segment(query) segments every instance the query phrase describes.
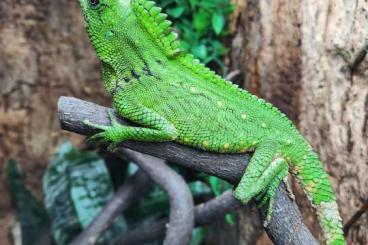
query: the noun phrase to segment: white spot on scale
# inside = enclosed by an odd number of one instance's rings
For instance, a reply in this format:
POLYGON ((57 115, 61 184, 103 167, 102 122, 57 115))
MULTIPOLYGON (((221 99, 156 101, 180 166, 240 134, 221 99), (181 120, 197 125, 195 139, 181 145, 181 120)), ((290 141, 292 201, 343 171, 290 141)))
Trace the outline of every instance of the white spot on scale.
POLYGON ((338 207, 336 202, 332 201, 330 202, 322 202, 318 205, 317 206, 317 213, 319 217, 320 215, 323 217, 324 217, 334 224, 338 224, 342 221, 340 219, 340 215, 338 211, 338 207))

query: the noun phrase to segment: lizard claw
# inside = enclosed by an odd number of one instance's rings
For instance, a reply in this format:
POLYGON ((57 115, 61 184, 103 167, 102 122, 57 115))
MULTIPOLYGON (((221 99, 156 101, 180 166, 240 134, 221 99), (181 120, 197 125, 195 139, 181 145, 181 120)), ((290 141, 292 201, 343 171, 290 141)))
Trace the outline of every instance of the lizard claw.
POLYGON ((271 221, 273 212, 273 210, 276 194, 275 190, 271 189, 266 189, 268 190, 263 191, 260 195, 256 196, 256 204, 258 208, 260 208, 267 205, 267 208, 265 220, 264 219, 263 226, 266 227, 267 227, 271 221))
POLYGON ((115 115, 111 109, 108 110, 109 119, 111 123, 111 124, 113 127, 116 126, 120 126, 120 124, 117 119, 115 115))
POLYGON ((83 123, 88 126, 96 129, 102 130, 104 131, 108 129, 108 126, 96 124, 91 122, 87 119, 88 120, 84 120, 83 123))
POLYGON ((256 203, 258 208, 260 208, 266 205, 267 205, 267 208, 265 220, 264 219, 263 226, 266 227, 267 227, 271 221, 273 212, 274 200, 275 202, 274 197, 271 197, 267 195, 267 193, 266 192, 263 196, 258 199, 256 203))
POLYGON ((106 137, 105 132, 101 132, 86 138, 86 142, 90 144, 99 143, 107 143, 108 141, 108 139, 106 137))
POLYGON ((94 135, 87 137, 86 142, 89 144, 93 144, 97 146, 105 145, 109 145, 108 146, 107 150, 112 151, 117 147, 121 140, 117 140, 117 136, 122 128, 122 127, 111 110, 108 111, 111 126, 100 125, 92 123, 88 120, 83 121, 85 125, 86 125, 99 130, 103 132, 94 134, 94 135))
POLYGON ((295 195, 293 193, 291 185, 289 181, 288 176, 284 176, 286 177, 283 180, 283 181, 285 184, 287 194, 289 198, 293 201, 295 201, 295 195))
POLYGON ((113 142, 110 144, 109 145, 107 148, 108 151, 113 152, 114 152, 116 148, 117 148, 119 144, 114 142, 113 142))

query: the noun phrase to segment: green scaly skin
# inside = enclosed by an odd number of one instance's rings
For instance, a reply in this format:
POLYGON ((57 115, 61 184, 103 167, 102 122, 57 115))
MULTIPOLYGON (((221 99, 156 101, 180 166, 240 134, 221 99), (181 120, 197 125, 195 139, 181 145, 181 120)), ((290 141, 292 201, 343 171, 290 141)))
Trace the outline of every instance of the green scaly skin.
POLYGON ((330 182, 317 155, 288 118, 272 105, 225 80, 201 64, 190 55, 186 54, 179 49, 180 44, 160 8, 154 6, 154 2, 143 0, 80 0, 86 23, 87 32, 101 62, 103 78, 106 90, 112 95, 115 107, 119 115, 140 125, 135 127, 121 125, 112 117, 112 126, 100 126, 87 123, 103 131, 91 137, 89 141, 109 143, 111 149, 124 140, 153 141, 173 141, 207 151, 222 153, 241 153, 254 150, 253 156, 240 182, 235 190, 235 196, 245 204, 254 197, 262 204, 268 204, 268 222, 271 218, 276 189, 284 177, 290 172, 300 181, 308 197, 317 211, 318 218, 328 244, 340 245, 345 244, 339 212, 330 182))

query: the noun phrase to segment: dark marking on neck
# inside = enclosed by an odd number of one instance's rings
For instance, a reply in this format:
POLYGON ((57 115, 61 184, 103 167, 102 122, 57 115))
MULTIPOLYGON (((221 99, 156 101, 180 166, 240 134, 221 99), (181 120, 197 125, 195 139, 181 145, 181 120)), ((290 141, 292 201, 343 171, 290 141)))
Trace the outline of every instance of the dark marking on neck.
POLYGON ((113 97, 114 96, 120 94, 123 89, 123 88, 119 82, 117 82, 115 87, 113 91, 112 92, 113 97))
POLYGON ((138 73, 135 72, 137 71, 131 70, 131 73, 132 77, 138 80, 139 80, 140 76, 138 73))
POLYGON ((152 72, 147 62, 146 61, 142 61, 144 62, 143 73, 148 76, 153 76, 152 72))

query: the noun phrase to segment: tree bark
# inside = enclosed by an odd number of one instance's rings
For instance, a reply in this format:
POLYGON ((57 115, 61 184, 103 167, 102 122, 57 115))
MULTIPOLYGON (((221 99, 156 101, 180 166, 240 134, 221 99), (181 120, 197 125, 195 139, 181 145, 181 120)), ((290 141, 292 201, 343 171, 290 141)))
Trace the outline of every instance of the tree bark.
POLYGON ((0 4, 0 182, 0 192, 3 196, 0 200, 0 236, 1 244, 7 244, 9 240, 9 230, 13 219, 5 182, 5 163, 10 158, 15 158, 21 166, 26 176, 26 183, 37 196, 41 197, 41 180, 48 160, 56 145, 67 139, 76 144, 82 143, 83 137, 60 130, 56 112, 57 99, 62 95, 76 96, 80 98, 91 99, 107 105, 109 100, 104 94, 100 76, 99 63, 86 35, 79 7, 77 1, 31 0, 27 1, 2 0, 0 4))
MULTIPOLYGON (((242 6, 233 18, 233 25, 236 29, 231 56, 232 69, 244 71, 244 87, 276 105, 290 117, 298 126, 303 134, 320 154, 331 177, 345 224, 363 204, 362 200, 368 200, 368 164, 368 84, 367 59, 362 51, 359 65, 351 69, 340 54, 341 50, 356 53, 363 48, 368 37, 367 20, 368 5, 366 1, 348 1, 338 0, 334 1, 259 0, 233 0, 242 6)), ((349 244, 368 244, 368 218, 361 218, 351 229, 348 235, 349 244)), ((317 235, 319 230, 312 212, 304 212, 304 216, 317 235)), ((297 199, 305 206, 304 210, 309 207, 303 195, 297 190, 297 199)))

